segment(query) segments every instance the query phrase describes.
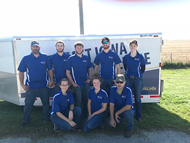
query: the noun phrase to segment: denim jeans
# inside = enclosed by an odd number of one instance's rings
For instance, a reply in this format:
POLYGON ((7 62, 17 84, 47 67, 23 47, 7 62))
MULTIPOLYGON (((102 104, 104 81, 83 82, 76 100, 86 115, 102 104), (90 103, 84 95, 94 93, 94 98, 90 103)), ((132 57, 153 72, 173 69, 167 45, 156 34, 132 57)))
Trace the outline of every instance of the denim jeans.
POLYGON ((113 80, 103 80, 101 84, 101 88, 106 91, 108 95, 109 95, 111 87, 113 86, 113 80))
MULTIPOLYGON (((129 110, 128 110, 119 115, 120 119, 119 118, 120 123, 118 123, 115 119, 115 114, 117 111, 118 110, 114 110, 114 119, 116 123, 116 126, 122 123, 123 119, 124 118, 127 122, 126 129, 128 129, 133 130, 134 124, 134 111, 135 110, 131 109, 129 110)), ((108 126, 112 127, 110 123, 111 118, 109 116, 108 121, 108 126)))
POLYGON ((43 105, 43 110, 44 120, 49 119, 49 108, 50 108, 49 104, 49 100, 48 91, 47 87, 39 89, 30 89, 27 91, 26 92, 25 104, 24 109, 23 122, 25 122, 29 123, 30 121, 30 116, 33 106, 34 103, 37 96, 38 95, 39 95, 43 105))
POLYGON ((59 83, 56 83, 54 89, 54 93, 58 92, 60 89, 59 83))
MULTIPOLYGON (((87 119, 88 121, 88 116, 86 119, 83 127, 83 131, 86 133, 90 131, 90 130, 95 128, 99 126, 104 124, 104 120, 107 114, 107 112, 105 111, 99 114, 94 115, 88 122, 87 119)), ((93 112, 92 113, 93 115, 93 112)))
POLYGON ((73 89, 75 96, 74 95, 75 99, 75 106, 77 106, 81 107, 82 111, 82 113, 84 116, 86 118, 88 114, 87 105, 88 100, 87 95, 90 89, 90 86, 87 82, 84 86, 78 87, 73 87, 73 89))
POLYGON ((133 92, 135 99, 136 116, 136 119, 141 119, 142 117, 141 112, 142 112, 141 97, 141 93, 143 85, 143 80, 142 78, 138 78, 134 79, 126 78, 126 86, 130 87, 133 92))
MULTIPOLYGON (((51 117, 51 121, 60 129, 66 130, 70 130, 72 127, 68 122, 64 120, 57 116, 56 112, 55 114, 52 114, 51 117)), ((73 120, 77 125, 75 127, 77 126, 78 128, 78 124, 80 120, 81 112, 81 108, 79 107, 74 107, 73 114, 74 118, 73 116, 73 120)), ((67 108, 62 114, 66 117, 68 118, 70 108, 67 108)))

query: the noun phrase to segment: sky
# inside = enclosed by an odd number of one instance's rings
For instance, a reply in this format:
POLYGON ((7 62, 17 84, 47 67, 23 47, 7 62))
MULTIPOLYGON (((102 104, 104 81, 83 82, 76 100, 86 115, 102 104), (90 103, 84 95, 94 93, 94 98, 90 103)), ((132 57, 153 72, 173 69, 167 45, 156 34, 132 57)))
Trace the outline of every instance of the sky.
MULTIPOLYGON (((190 0, 83 0, 84 31, 85 34, 94 34, 98 35, 115 34, 147 33, 154 33, 161 32, 163 35, 163 39, 174 40, 181 40, 190 39, 190 20, 189 16, 190 10, 190 0)), ((79 14, 79 0, 0 0, 0 37, 17 36, 45 36, 76 35, 80 35, 79 14)))

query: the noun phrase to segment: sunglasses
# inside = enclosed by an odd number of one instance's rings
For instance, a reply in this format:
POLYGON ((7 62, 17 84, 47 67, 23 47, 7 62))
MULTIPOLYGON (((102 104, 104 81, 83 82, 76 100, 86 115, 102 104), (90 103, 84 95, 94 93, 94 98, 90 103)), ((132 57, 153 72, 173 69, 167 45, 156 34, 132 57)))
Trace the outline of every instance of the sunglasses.
POLYGON ((122 84, 124 83, 122 81, 119 81, 115 83, 120 84, 118 83, 122 84))
POLYGON ((110 42, 103 42, 103 44, 108 44, 110 42))

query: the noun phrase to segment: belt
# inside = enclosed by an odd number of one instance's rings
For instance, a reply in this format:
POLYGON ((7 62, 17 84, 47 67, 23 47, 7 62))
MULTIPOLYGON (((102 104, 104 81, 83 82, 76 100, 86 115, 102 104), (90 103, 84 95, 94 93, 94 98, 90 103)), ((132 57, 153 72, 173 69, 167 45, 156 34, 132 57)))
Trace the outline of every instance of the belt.
POLYGON ((138 79, 140 77, 130 76, 127 78, 134 79, 138 79))

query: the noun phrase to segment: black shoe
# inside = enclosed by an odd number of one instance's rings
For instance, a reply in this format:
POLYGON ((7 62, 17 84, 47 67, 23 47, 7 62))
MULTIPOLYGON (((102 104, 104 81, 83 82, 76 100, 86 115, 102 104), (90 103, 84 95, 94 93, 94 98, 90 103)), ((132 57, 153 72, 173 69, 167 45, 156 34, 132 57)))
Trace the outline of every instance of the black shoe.
POLYGON ((136 119, 138 122, 142 122, 142 118, 138 118, 136 119))
POLYGON ((99 130, 104 129, 104 124, 103 124, 99 126, 98 127, 99 130))
POLYGON ((50 123, 52 121, 49 119, 44 119, 44 123, 50 123))
POLYGON ((70 129, 76 131, 81 132, 82 130, 78 127, 73 127, 70 129))
POLYGON ((24 122, 23 122, 21 126, 22 127, 24 127, 28 125, 30 123, 24 122))
POLYGON ((123 135, 127 138, 131 137, 133 133, 133 130, 127 129, 125 135, 123 135))
POLYGON ((55 132, 59 132, 60 131, 60 127, 59 129, 54 123, 54 130, 55 132))

